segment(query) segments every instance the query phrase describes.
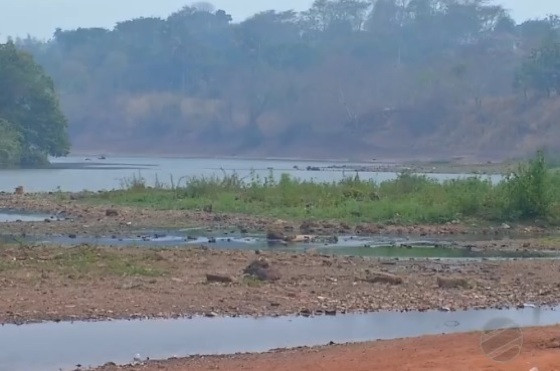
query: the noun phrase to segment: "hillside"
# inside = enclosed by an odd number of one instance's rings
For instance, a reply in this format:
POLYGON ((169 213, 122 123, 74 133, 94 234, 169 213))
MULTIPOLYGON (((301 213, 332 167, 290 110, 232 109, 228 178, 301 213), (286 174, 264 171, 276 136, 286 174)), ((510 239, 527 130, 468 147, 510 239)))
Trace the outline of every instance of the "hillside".
POLYGON ((352 0, 317 0, 307 12, 262 12, 240 23, 233 23, 229 15, 204 3, 182 9, 165 19, 143 18, 119 23, 113 30, 99 29, 57 30, 52 40, 42 42, 31 38, 16 41, 21 48, 29 50, 53 77, 67 118, 74 149, 113 153, 138 153, 312 157, 344 157, 421 156, 435 158, 462 155, 496 159, 522 155, 543 146, 560 151, 556 121, 559 104, 555 76, 560 71, 559 20, 556 16, 516 24, 504 9, 481 0, 380 0, 375 2, 352 0))

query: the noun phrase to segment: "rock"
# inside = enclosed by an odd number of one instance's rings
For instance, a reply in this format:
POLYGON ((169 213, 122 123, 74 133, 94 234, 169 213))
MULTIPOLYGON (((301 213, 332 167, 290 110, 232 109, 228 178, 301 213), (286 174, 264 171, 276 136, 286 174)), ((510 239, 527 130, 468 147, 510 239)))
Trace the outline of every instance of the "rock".
POLYGON ((24 188, 23 186, 19 186, 15 188, 15 194, 18 195, 22 195, 26 192, 24 192, 24 188))
POLYGON ((119 215, 118 211, 115 209, 108 209, 105 211, 105 215, 108 217, 115 217, 119 215))
MULTIPOLYGON (((270 241, 276 241, 298 243, 310 242, 317 237, 312 235, 307 234, 297 235, 294 232, 295 229, 294 226, 282 220, 279 220, 268 226, 266 231, 267 239, 270 241)), ((313 228, 305 225, 304 221, 303 230, 308 230, 313 228)))
POLYGON ((439 276, 438 275, 437 280, 438 287, 446 289, 455 288, 460 288, 469 289, 471 286, 467 280, 463 278, 447 277, 443 277, 439 276))
POLYGON ((277 281, 281 278, 280 274, 276 269, 272 268, 267 268, 269 269, 262 269, 257 271, 255 275, 259 280, 272 282, 277 281))
POLYGON ((301 233, 308 235, 311 234, 315 233, 317 228, 318 228, 318 224, 314 222, 310 221, 304 221, 300 226, 299 228, 301 233))
POLYGON ((249 275, 258 279, 262 281, 278 281, 281 277, 280 273, 275 269, 264 259, 258 259, 260 260, 255 260, 248 265, 243 271, 243 273, 249 275))
POLYGON ((371 283, 383 283, 393 285, 399 285, 403 283, 404 282, 402 278, 391 274, 380 272, 372 272, 366 271, 367 276, 366 277, 365 281, 371 283))
POLYGON ((326 243, 336 244, 340 241, 339 240, 338 236, 334 235, 330 237, 329 236, 326 240, 326 243))
POLYGON ((263 259, 257 259, 259 260, 255 260, 248 265, 243 271, 243 273, 247 274, 252 275, 259 269, 266 269, 270 268, 270 265, 267 260, 263 259))
POLYGON ((206 274, 206 276, 207 282, 212 283, 212 282, 223 283, 230 283, 233 281, 231 277, 223 275, 211 274, 206 274))
POLYGON ((280 240, 284 241, 288 238, 287 237, 284 232, 283 229, 278 228, 277 226, 274 226, 267 229, 267 239, 270 240, 280 240))
POLYGON ((511 229, 511 226, 505 223, 504 222, 501 226, 502 229, 511 229))

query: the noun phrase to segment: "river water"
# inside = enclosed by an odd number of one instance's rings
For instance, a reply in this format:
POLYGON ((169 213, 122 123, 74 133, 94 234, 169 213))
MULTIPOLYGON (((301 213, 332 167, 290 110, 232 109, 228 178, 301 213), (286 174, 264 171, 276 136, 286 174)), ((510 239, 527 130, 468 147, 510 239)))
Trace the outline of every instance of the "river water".
POLYGON ((358 342, 487 330, 502 328, 556 325, 560 322, 560 314, 557 310, 541 308, 527 308, 518 310, 473 310, 454 312, 385 312, 366 314, 351 314, 338 316, 259 318, 195 318, 191 319, 62 323, 47 323, 18 326, 6 325, 0 327, 0 370, 23 371, 73 370, 79 364, 86 366, 98 366, 110 361, 120 364, 132 362, 134 358, 166 359, 175 356, 230 354, 241 352, 262 352, 278 348, 325 345, 331 342, 339 343, 358 342))
MULTIPOLYGON (((127 157, 111 157, 103 160, 93 157, 70 156, 65 158, 52 159, 52 167, 48 169, 30 169, 0 170, 0 191, 11 192, 18 186, 23 186, 27 192, 48 192, 57 190, 75 192, 84 190, 93 191, 117 189, 122 188, 126 180, 136 176, 144 177, 148 185, 154 185, 156 180, 170 185, 172 176, 175 184, 180 180, 184 183, 185 177, 202 176, 221 176, 235 173, 241 177, 250 180, 252 176, 266 177, 272 173, 276 179, 284 173, 300 179, 321 182, 338 181, 346 177, 356 175, 355 168, 370 168, 377 164, 369 163, 290 160, 259 160, 200 158, 127 157), (306 167, 318 168, 322 171, 308 171, 306 167)), ((396 178, 397 172, 360 171, 360 178, 380 182, 396 178)), ((468 177, 468 174, 429 174, 427 175, 440 181, 468 177)), ((496 183, 501 179, 500 175, 485 176, 496 183)))
MULTIPOLYGON (((554 259, 560 259, 560 253, 556 251, 525 251, 473 250, 460 246, 469 242, 472 236, 454 236, 453 239, 439 236, 416 238, 377 235, 368 237, 339 235, 337 241, 313 241, 306 243, 281 244, 275 241, 270 241, 263 235, 247 235, 239 233, 225 232, 208 234, 196 229, 187 230, 149 230, 137 231, 127 236, 97 236, 77 235, 19 236, 0 234, 0 241, 10 242, 23 241, 34 244, 73 246, 84 244, 95 246, 161 248, 171 248, 201 246, 223 250, 255 250, 296 253, 312 252, 328 255, 357 256, 375 258, 387 258, 454 259, 554 259)), ((0 223, 3 214, 0 209, 0 223)))

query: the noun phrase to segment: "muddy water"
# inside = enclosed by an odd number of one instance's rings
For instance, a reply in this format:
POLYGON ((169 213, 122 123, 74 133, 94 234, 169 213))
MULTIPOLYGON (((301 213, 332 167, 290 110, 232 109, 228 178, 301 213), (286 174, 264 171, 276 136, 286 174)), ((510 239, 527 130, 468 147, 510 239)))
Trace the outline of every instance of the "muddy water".
MULTIPOLYGON (((175 183, 188 177, 197 176, 221 176, 225 173, 230 174, 235 173, 250 180, 253 175, 263 178, 270 175, 271 171, 277 177, 284 173, 303 180, 324 181, 337 181, 355 174, 354 169, 369 169, 377 164, 368 163, 268 160, 216 159, 171 158, 151 157, 111 157, 105 160, 101 160, 95 157, 71 157, 53 160, 52 169, 0 170, 0 191, 11 192, 18 186, 24 186, 27 191, 36 192, 47 192, 59 190, 74 192, 85 190, 93 191, 119 189, 123 186, 123 179, 141 175, 149 185, 153 185, 157 179, 161 182, 169 184, 172 176, 175 183), (308 166, 322 170, 320 171, 306 171, 308 166)), ((398 174, 391 172, 360 171, 361 179, 370 179, 378 182, 395 178, 398 174)), ((438 180, 454 179, 469 176, 466 174, 427 174, 438 180)), ((501 175, 488 176, 494 182, 499 182, 501 175)))
POLYGON ((83 366, 98 366, 110 361, 119 364, 131 363, 137 354, 140 358, 165 359, 176 356, 230 354, 241 352, 261 352, 273 349, 324 345, 330 342, 341 343, 369 341, 486 330, 490 321, 505 318, 522 327, 555 325, 560 323, 560 312, 552 309, 527 308, 518 310, 488 310, 453 312, 410 312, 406 313, 384 312, 379 313, 313 317, 246 318, 200 318, 173 320, 157 320, 34 324, 21 326, 5 325, 0 328, 0 370, 71 370, 79 364, 83 366))

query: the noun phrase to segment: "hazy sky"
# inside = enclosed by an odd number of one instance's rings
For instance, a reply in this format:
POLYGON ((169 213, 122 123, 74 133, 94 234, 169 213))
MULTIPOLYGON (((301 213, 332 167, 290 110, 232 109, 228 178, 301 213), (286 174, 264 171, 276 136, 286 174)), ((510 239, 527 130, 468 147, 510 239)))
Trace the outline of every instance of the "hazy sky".
MULTIPOLYGON (((109 28, 113 26, 115 22, 142 16, 159 16, 164 17, 185 5, 191 4, 195 1, 183 0, 0 0, 0 40, 9 35, 14 36, 24 36, 28 34, 41 38, 49 38, 57 27, 68 29, 97 26, 109 28)), ((259 11, 270 9, 284 10, 291 9, 300 10, 308 8, 313 0, 213 0, 212 3, 218 8, 223 9, 232 14, 235 20, 241 20, 259 11)), ((514 17, 518 20, 544 16, 548 14, 560 14, 560 0, 493 0, 511 10, 514 17)))

